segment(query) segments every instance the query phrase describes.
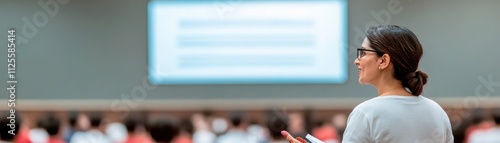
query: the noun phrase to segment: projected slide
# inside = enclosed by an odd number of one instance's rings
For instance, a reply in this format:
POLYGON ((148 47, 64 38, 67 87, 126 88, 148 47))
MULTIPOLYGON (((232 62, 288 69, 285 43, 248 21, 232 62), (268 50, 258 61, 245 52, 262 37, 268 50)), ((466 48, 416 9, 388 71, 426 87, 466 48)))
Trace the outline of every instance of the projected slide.
POLYGON ((344 83, 347 78, 347 6, 346 0, 300 1, 259 1, 206 1, 151 1, 148 6, 149 74, 150 82, 157 85, 168 84, 297 84, 320 83, 344 83))

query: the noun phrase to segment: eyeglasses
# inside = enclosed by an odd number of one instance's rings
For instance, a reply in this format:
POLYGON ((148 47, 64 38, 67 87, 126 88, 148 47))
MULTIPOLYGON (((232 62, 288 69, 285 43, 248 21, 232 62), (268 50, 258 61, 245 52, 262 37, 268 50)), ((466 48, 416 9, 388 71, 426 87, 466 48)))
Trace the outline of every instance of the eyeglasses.
POLYGON ((383 53, 379 51, 375 50, 368 49, 358 48, 357 51, 357 58, 359 59, 367 54, 364 52, 366 51, 378 53, 376 54, 380 56, 383 55, 383 53))

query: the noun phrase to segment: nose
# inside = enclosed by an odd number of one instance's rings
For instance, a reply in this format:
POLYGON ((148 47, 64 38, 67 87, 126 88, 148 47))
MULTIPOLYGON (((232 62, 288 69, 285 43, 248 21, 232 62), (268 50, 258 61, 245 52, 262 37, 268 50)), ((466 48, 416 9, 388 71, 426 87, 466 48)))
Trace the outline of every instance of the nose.
POLYGON ((359 66, 359 61, 360 63, 359 58, 356 58, 354 62, 355 65, 358 66, 359 66))

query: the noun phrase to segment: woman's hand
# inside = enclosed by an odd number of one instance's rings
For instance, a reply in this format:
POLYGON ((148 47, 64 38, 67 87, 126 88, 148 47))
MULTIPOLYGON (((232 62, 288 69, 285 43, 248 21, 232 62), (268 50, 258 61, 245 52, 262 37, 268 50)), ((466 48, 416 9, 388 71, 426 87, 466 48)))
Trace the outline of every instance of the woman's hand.
POLYGON ((281 133, 286 139, 287 141, 288 139, 289 143, 308 143, 307 141, 300 137, 295 138, 286 131, 281 131, 281 133))

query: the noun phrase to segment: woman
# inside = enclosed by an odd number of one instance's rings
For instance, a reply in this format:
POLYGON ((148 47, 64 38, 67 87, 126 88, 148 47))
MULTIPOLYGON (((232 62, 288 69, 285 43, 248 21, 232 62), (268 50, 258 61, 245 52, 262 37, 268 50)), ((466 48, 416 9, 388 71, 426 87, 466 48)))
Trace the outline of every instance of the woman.
MULTIPOLYGON (((421 71, 417 70, 420 58, 422 57, 423 51, 422 47, 418 39, 411 31, 406 28, 393 25, 384 25, 382 26, 372 27, 367 31, 367 35, 360 49, 357 49, 357 58, 354 63, 358 67, 359 81, 362 84, 369 84, 375 86, 378 92, 378 96, 362 103, 355 107, 349 116, 347 125, 342 142, 347 143, 426 143, 430 142, 435 143, 449 143, 453 142, 451 127, 448 116, 440 106, 435 102, 421 95, 423 90, 423 86, 427 81, 427 74, 421 71)), ((286 137, 289 142, 298 143, 304 142, 294 138, 285 131, 281 132, 286 137)))

